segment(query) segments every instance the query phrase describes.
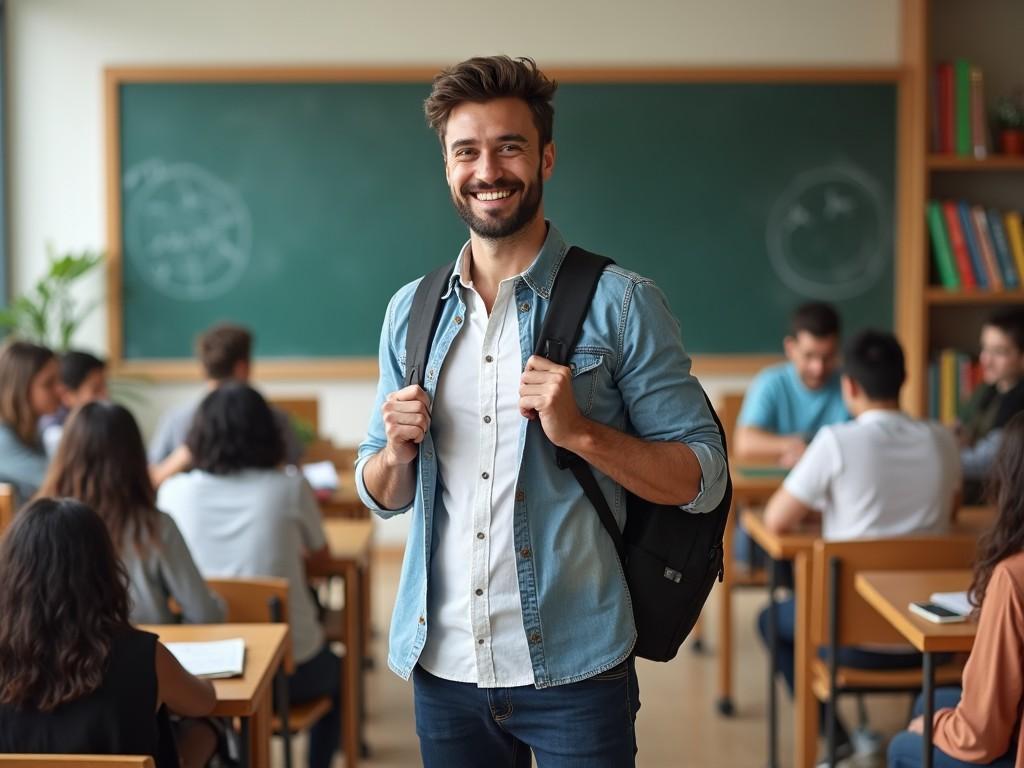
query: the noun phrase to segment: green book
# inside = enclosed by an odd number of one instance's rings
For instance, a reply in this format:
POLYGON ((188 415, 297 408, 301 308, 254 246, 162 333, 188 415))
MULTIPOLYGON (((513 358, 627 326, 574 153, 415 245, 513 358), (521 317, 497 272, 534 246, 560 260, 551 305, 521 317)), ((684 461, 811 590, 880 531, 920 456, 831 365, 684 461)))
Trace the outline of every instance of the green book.
POLYGON ((950 242, 945 227, 944 217, 939 203, 935 201, 929 201, 927 205, 927 219, 934 259, 941 284, 946 289, 959 289, 960 281, 956 268, 950 242))
POLYGON ((955 121, 955 144, 956 154, 960 156, 973 157, 971 124, 970 93, 971 88, 970 79, 971 66, 967 59, 957 58, 954 64, 954 99, 955 121))

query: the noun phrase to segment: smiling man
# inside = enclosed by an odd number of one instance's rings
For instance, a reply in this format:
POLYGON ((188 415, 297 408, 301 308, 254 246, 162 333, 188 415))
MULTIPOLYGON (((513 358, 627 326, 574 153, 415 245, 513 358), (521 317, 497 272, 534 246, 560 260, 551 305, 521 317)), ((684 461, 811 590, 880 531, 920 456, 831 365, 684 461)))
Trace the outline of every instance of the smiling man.
POLYGON ((357 483, 364 502, 382 516, 414 511, 391 628, 389 666, 402 677, 414 679, 417 731, 426 768, 466 766, 530 766, 531 752, 540 766, 633 766, 636 747, 633 725, 639 701, 632 651, 636 635, 627 588, 610 538, 573 475, 558 469, 549 441, 588 461, 620 527, 625 521, 625 488, 656 503, 679 505, 681 514, 711 512, 725 493, 726 467, 720 436, 681 342, 678 324, 653 282, 613 265, 604 269, 568 367, 531 355, 568 245, 543 212, 543 187, 555 168, 552 98, 557 86, 529 60, 499 56, 468 60, 438 75, 425 106, 428 122, 440 138, 445 174, 455 208, 470 230, 443 295, 440 319, 428 360, 424 386, 404 386, 404 352, 411 304, 419 280, 401 289, 389 303, 380 344, 380 377, 376 407, 357 464, 357 483))

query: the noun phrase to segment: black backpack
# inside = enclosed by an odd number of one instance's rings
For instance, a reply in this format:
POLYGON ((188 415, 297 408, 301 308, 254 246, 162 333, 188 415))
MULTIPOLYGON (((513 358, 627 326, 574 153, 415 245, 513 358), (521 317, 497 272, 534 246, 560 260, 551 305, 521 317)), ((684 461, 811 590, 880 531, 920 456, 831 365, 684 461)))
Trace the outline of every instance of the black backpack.
MULTIPOLYGON (((614 543, 627 580, 638 637, 634 651, 637 656, 659 662, 672 659, 695 624, 716 579, 720 582, 724 576, 723 538, 732 496, 732 486, 728 476, 725 494, 715 510, 705 513, 690 513, 673 506, 655 504, 628 492, 627 497, 627 522, 621 532, 588 464, 575 454, 553 446, 556 466, 572 471, 614 543)), ((579 333, 602 271, 613 261, 573 246, 567 253, 558 273, 535 352, 560 365, 566 365, 579 333)), ((406 385, 423 383, 423 372, 440 314, 442 294, 452 274, 452 263, 427 274, 416 290, 410 315, 406 346, 406 385)), ((710 402, 706 402, 718 428, 725 449, 725 432, 710 402)))

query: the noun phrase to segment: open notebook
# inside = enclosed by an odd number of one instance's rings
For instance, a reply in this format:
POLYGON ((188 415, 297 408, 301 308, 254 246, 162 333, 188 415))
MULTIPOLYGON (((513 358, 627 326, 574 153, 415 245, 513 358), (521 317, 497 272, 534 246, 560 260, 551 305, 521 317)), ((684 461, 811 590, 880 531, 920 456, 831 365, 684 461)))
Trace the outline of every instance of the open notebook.
POLYGON ((244 668, 245 642, 241 637, 223 640, 203 642, 170 642, 165 644, 169 651, 173 654, 186 670, 199 677, 212 678, 228 678, 242 675, 244 668))
POLYGON ((972 612, 973 606, 969 603, 967 592, 963 592, 933 593, 930 597, 930 601, 946 609, 967 617, 972 612))

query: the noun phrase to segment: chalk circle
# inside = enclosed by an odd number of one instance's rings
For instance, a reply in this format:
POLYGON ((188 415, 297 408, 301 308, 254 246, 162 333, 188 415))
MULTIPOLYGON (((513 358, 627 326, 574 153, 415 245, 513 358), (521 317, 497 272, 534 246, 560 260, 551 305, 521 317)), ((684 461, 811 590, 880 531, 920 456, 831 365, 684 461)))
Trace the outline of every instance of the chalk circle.
POLYGON ((853 298, 870 290, 884 274, 891 247, 891 223, 884 213, 884 197, 880 185, 864 171, 849 165, 834 165, 808 170, 797 175, 776 201, 768 217, 766 243, 771 265, 782 283, 800 295, 821 300, 834 301, 853 298))
POLYGON ((124 194, 126 202, 125 237, 128 259, 148 284, 163 295, 178 300, 196 302, 220 297, 236 286, 248 267, 251 253, 252 230, 251 215, 241 195, 231 186, 200 166, 190 163, 167 164, 157 159, 151 159, 128 170, 124 176, 124 194))

